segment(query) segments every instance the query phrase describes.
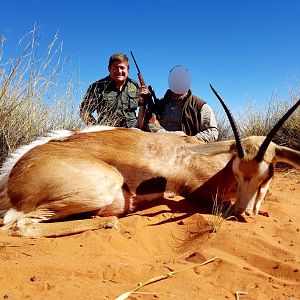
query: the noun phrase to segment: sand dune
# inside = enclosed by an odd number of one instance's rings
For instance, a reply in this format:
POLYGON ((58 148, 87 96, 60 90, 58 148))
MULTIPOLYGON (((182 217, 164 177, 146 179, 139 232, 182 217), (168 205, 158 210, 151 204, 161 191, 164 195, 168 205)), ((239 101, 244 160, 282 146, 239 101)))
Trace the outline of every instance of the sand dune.
POLYGON ((28 239, 0 234, 0 259, 1 263, 0 282, 0 299, 114 299, 120 295, 137 287, 139 283, 169 272, 184 269, 173 276, 148 285, 140 289, 138 294, 131 295, 128 299, 237 299, 239 294, 239 299, 300 299, 300 172, 286 170, 277 172, 266 201, 262 208, 269 212, 269 217, 259 216, 249 219, 247 223, 233 221, 223 221, 215 234, 211 232, 212 215, 203 209, 199 209, 195 203, 189 203, 183 199, 162 200, 131 215, 120 219, 120 232, 113 229, 91 231, 71 236, 55 238, 28 239), (215 260, 202 266, 198 265, 216 257, 215 260))

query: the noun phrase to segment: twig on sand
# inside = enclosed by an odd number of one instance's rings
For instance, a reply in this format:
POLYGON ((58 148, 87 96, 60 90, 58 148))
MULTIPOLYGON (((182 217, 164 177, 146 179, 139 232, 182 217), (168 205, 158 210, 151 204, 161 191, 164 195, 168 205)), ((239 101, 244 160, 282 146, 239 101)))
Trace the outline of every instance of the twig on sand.
POLYGON ((0 243, 0 249, 6 247, 21 247, 21 245, 17 245, 13 244, 6 242, 8 243, 4 242, 2 243, 0 243))
POLYGON ((139 283, 137 288, 136 288, 131 291, 124 293, 116 298, 115 300, 123 300, 127 299, 130 295, 134 293, 136 294, 138 290, 145 286, 156 282, 162 280, 166 279, 180 272, 184 271, 201 266, 205 265, 214 261, 219 258, 217 257, 215 257, 211 259, 199 264, 192 266, 187 267, 176 271, 172 271, 162 275, 152 278, 149 280, 143 283, 139 283))
POLYGON ((287 176, 292 173, 298 173, 298 171, 293 169, 287 171, 284 173, 285 174, 281 176, 281 179, 287 176))
POLYGON ((247 293, 242 291, 236 291, 235 294, 236 300, 240 300, 240 296, 243 295, 247 295, 247 293))
POLYGON ((183 257, 189 257, 195 253, 196 251, 196 249, 191 249, 193 250, 190 250, 186 252, 185 252, 179 256, 174 259, 173 262, 174 263, 178 260, 182 258, 183 257))

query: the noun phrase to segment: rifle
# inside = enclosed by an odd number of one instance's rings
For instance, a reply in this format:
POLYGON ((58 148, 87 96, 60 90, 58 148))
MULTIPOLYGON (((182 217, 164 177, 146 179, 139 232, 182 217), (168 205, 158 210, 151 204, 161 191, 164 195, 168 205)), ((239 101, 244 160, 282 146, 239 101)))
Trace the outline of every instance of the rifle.
POLYGON ((159 114, 157 110, 157 105, 159 101, 155 94, 155 92, 152 86, 150 85, 149 84, 148 88, 141 73, 139 68, 132 51, 130 51, 130 53, 133 59, 135 65, 138 72, 137 75, 139 79, 140 85, 147 88, 148 89, 149 93, 147 98, 145 99, 146 103, 146 108, 144 121, 143 128, 144 130, 149 120, 152 116, 152 113, 154 113, 159 121, 159 114))

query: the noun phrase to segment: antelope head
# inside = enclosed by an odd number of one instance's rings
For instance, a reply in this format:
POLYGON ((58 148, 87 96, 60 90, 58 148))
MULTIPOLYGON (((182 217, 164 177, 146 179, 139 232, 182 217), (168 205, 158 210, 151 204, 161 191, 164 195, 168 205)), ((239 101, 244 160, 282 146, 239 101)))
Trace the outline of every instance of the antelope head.
POLYGON ((274 174, 274 164, 277 162, 284 162, 296 168, 300 168, 300 152, 287 147, 280 146, 272 142, 273 138, 283 124, 296 109, 300 104, 300 98, 286 113, 276 124, 267 136, 251 136, 242 140, 241 136, 235 121, 231 113, 221 98, 211 85, 211 88, 221 103, 227 115, 234 133, 235 140, 229 141, 221 141, 200 146, 191 147, 190 150, 207 155, 214 155, 224 153, 232 153, 232 170, 237 181, 237 190, 236 199, 234 207, 234 211, 235 215, 240 215, 244 213, 247 215, 253 215, 257 214, 265 197, 274 174))

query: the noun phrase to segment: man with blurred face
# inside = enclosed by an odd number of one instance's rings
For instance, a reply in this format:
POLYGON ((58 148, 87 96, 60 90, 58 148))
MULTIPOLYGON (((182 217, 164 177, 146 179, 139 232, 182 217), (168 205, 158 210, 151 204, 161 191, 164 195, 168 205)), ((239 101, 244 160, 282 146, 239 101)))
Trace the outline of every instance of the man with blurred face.
POLYGON ((90 85, 80 105, 79 115, 87 125, 96 125, 98 124, 122 127, 137 127, 137 122, 136 109, 137 111, 139 97, 138 92, 139 86, 137 82, 128 77, 130 67, 128 57, 122 53, 117 53, 110 56, 108 67, 109 75, 104 78, 97 81, 90 85), (92 115, 96 113, 96 117, 92 115))
MULTIPOLYGON (((217 123, 213 112, 208 104, 203 100, 192 94, 191 87, 191 78, 187 69, 183 66, 177 65, 170 70, 168 80, 169 88, 162 99, 157 103, 156 111, 159 112, 159 122, 154 114, 149 121, 148 128, 149 131, 158 132, 173 132, 173 134, 193 136, 197 139, 204 142, 210 142, 218 140, 218 132, 217 123)), ((144 95, 146 95, 148 91, 144 90, 144 95)))

